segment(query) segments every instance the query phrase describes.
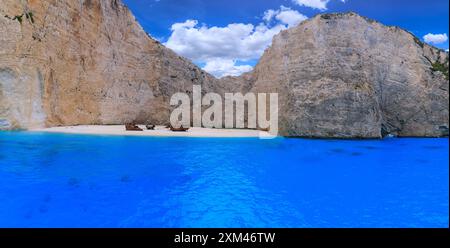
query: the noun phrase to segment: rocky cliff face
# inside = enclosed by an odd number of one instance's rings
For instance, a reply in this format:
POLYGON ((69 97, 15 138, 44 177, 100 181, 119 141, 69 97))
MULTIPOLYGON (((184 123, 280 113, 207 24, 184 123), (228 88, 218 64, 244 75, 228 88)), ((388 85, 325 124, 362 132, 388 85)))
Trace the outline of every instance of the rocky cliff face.
POLYGON ((293 136, 349 138, 378 138, 390 133, 402 136, 448 136, 448 53, 424 44, 408 32, 394 27, 387 27, 354 14, 319 15, 277 35, 253 72, 234 78, 216 79, 155 41, 146 34, 120 0, 86 0, 68 1, 46 0, 1 0, 0 5, 0 129, 29 128, 47 126, 87 124, 122 124, 129 121, 167 123, 170 115, 169 98, 175 92, 191 92, 193 83, 202 85, 204 92, 278 92, 280 104, 280 126, 282 135, 293 136))
POLYGON ((148 36, 120 0, 87 0, 67 1, 45 0, 1 0, 0 5, 0 129, 28 128, 47 126, 88 124, 120 124, 131 121, 143 122, 149 120, 156 123, 167 123, 170 115, 169 100, 173 93, 191 91, 193 83, 202 85, 215 79, 185 59, 180 57, 148 36))
POLYGON ((425 44, 409 33, 396 27, 387 27, 381 24, 352 13, 346 14, 331 14, 320 15, 306 21, 294 28, 284 31, 275 37, 272 45, 265 53, 253 72, 238 78, 227 78, 226 81, 240 82, 253 92, 280 92, 280 127, 282 135, 293 136, 351 138, 378 138, 388 134, 403 136, 448 136, 449 108, 448 104, 449 90, 448 71, 449 57, 448 53, 425 44))

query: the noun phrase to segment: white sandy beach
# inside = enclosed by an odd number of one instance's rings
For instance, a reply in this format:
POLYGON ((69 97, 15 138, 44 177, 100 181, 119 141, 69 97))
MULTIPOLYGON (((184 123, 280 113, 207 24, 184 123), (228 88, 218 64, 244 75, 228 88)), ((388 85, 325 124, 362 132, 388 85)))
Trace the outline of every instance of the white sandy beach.
POLYGON ((209 137, 228 138, 251 137, 270 137, 269 133, 261 131, 255 130, 229 129, 220 129, 198 128, 192 128, 186 132, 173 132, 162 126, 158 126, 153 130, 145 130, 145 126, 139 125, 145 131, 126 131, 124 125, 82 125, 80 126, 73 126, 57 127, 29 130, 31 131, 40 132, 57 133, 78 134, 101 135, 137 136, 169 137, 209 137))

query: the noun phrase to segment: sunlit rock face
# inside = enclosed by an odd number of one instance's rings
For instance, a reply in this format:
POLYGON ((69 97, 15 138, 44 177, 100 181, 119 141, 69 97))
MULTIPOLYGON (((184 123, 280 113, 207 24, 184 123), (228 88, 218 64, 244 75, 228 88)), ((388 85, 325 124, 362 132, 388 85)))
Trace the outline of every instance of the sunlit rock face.
POLYGON ((122 124, 128 122, 150 122, 154 124, 168 124, 171 110, 169 99, 176 92, 192 93, 192 85, 201 85, 204 92, 250 92, 279 93, 280 134, 288 136, 339 138, 378 138, 388 134, 403 136, 448 136, 448 53, 424 44, 408 32, 395 27, 387 27, 352 13, 319 15, 277 35, 253 71, 238 77, 214 78, 187 60, 177 55, 147 35, 120 0, 82 0, 76 1, 30 0, 26 1, 2 0, 0 4, 0 129, 11 129, 84 124, 122 124))
POLYGON ((172 93, 191 91, 193 83, 202 85, 215 79, 184 58, 180 57, 147 35, 120 0, 101 0, 60 1, 44 0, 34 1, 1 0, 0 5, 0 129, 29 128, 47 126, 87 124, 120 124, 132 121, 162 123, 168 122, 170 113, 169 100, 172 93), (21 21, 14 17, 22 15, 21 21), (27 13, 32 13, 32 17, 27 18, 27 13))
POLYGON ((272 46, 267 50, 253 72, 238 78, 227 78, 231 85, 237 82, 254 92, 280 92, 280 118, 281 134, 289 136, 352 138, 378 138, 388 134, 403 136, 448 136, 448 96, 449 92, 448 71, 449 56, 447 52, 432 47, 421 42, 411 34, 396 27, 388 27, 353 13, 319 15, 302 23, 296 27, 282 32, 274 38, 272 46), (447 69, 439 71, 438 67, 447 69))

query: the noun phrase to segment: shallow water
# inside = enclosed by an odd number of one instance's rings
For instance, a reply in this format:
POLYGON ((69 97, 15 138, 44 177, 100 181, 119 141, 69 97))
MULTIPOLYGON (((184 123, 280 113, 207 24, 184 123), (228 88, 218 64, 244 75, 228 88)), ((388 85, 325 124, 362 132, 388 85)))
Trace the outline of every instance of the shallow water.
POLYGON ((289 139, 262 140, 251 138, 236 139, 117 137, 56 134, 0 132, 0 227, 449 227, 449 139, 394 139, 363 141, 348 141, 289 139))

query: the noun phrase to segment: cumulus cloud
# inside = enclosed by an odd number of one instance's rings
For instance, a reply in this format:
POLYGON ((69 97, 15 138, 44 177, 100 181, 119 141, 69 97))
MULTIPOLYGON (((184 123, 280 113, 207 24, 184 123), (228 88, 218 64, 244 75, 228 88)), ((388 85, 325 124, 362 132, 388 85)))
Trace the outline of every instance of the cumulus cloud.
POLYGON ((204 62, 218 58, 236 60, 248 60, 256 58, 262 53, 274 35, 284 28, 284 26, 277 26, 273 28, 268 28, 263 25, 255 26, 251 24, 241 24, 243 23, 230 24, 225 27, 209 27, 205 25, 199 26, 198 22, 194 20, 188 20, 185 22, 172 25, 172 33, 165 45, 178 53, 197 62, 204 62))
POLYGON ((259 59, 263 52, 271 43, 273 37, 281 31, 295 25, 308 18, 299 12, 283 6, 276 10, 270 10, 266 11, 263 17, 263 22, 258 25, 238 23, 230 24, 224 27, 209 27, 205 24, 201 24, 196 20, 187 20, 182 23, 174 23, 171 28, 172 33, 165 45, 179 54, 188 58, 198 63, 205 64, 204 69, 217 77, 221 77, 231 75, 239 75, 252 69, 250 65, 237 65, 238 62, 244 62, 252 60, 259 59))
MULTIPOLYGON (((320 10, 322 11, 327 10, 327 7, 328 3, 332 0, 291 0, 297 5, 311 8, 320 10)), ((339 0, 344 3, 347 1, 345 0, 339 0)))
POLYGON ((295 10, 282 6, 281 6, 279 10, 275 10, 271 9, 266 11, 264 14, 263 20, 269 23, 273 20, 279 21, 279 22, 283 24, 288 25, 288 27, 292 27, 297 25, 301 22, 307 19, 308 18, 304 15, 295 10))
POLYGON ((218 77, 231 76, 238 76, 253 69, 253 67, 249 65, 236 65, 236 61, 227 59, 214 59, 206 62, 206 64, 203 69, 208 72, 218 77))
POLYGON ((446 33, 442 34, 433 34, 429 33, 423 37, 425 42, 433 44, 440 44, 445 43, 448 39, 448 37, 446 33))

